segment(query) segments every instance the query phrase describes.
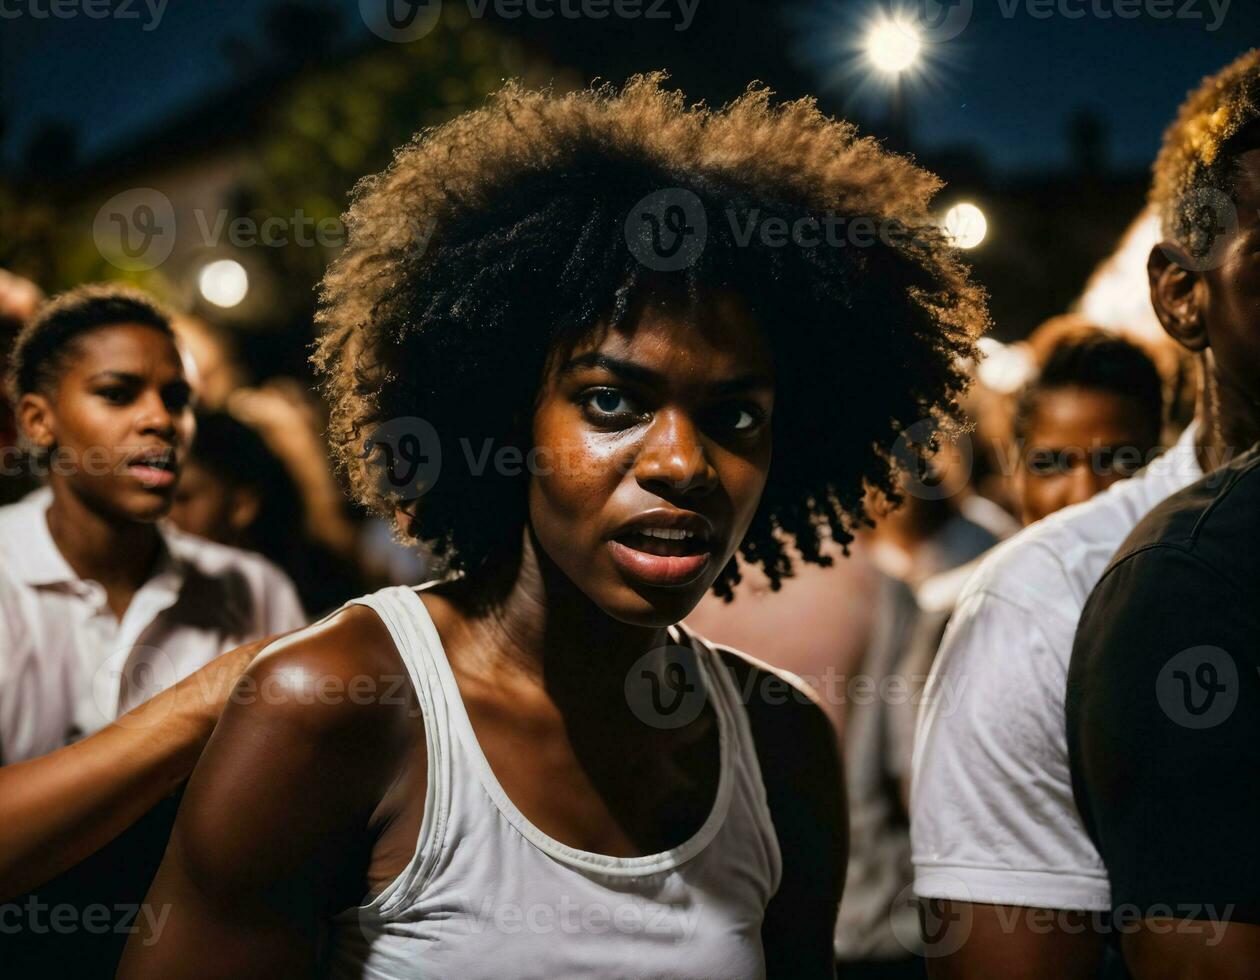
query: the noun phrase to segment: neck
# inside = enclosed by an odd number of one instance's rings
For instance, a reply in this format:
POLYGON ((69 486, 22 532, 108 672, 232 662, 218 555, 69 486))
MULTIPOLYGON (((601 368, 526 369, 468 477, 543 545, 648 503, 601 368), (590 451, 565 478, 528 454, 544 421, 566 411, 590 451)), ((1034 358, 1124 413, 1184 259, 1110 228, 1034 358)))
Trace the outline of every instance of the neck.
POLYGON ((110 517, 92 509, 69 487, 53 476, 53 500, 47 512, 47 524, 55 545, 75 573, 82 579, 96 580, 108 590, 137 590, 147 578, 157 557, 160 541, 156 525, 110 517))
POLYGON ((1199 461, 1205 473, 1210 473, 1260 441, 1260 400, 1244 385, 1237 384, 1227 376, 1223 377, 1209 347, 1200 357, 1200 371, 1202 379, 1198 400, 1197 415, 1200 422, 1197 444, 1199 461))
POLYGON ((562 710, 569 708, 585 713, 626 705, 624 685, 628 668, 646 652, 668 643, 666 629, 626 624, 607 615, 544 555, 527 527, 518 561, 504 563, 493 577, 460 588, 481 593, 489 585, 498 598, 467 617, 469 669, 502 678, 505 671, 515 673, 521 681, 543 687, 562 710))

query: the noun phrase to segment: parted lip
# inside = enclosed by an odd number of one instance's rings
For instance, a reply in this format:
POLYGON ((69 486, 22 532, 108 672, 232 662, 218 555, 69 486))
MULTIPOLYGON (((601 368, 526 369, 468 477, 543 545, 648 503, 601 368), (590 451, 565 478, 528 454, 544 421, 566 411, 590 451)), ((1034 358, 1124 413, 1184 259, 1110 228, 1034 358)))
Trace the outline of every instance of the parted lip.
POLYGON ((126 462, 128 466, 140 465, 171 470, 176 470, 178 466, 176 450, 172 447, 152 448, 137 452, 127 457, 126 462))
POLYGON ((691 531, 697 539, 706 544, 713 540, 714 530, 710 520, 696 513, 670 508, 654 508, 637 515, 629 521, 615 529, 611 536, 615 537, 648 529, 663 529, 691 531))

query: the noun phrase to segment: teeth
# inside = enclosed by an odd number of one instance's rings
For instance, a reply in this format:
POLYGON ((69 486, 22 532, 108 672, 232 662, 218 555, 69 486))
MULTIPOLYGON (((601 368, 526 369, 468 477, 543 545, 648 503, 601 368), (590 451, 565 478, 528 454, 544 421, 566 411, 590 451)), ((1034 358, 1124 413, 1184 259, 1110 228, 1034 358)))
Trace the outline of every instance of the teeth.
POLYGON ((693 538, 695 535, 693 531, 682 529, 650 528, 639 528, 639 533, 646 536, 670 540, 680 540, 693 538))

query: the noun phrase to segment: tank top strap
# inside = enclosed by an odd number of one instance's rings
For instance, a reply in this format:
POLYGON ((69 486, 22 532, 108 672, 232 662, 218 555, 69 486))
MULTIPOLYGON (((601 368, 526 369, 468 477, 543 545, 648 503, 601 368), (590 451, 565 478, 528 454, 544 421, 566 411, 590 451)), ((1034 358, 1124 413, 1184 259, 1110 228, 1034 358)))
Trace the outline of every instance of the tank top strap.
POLYGON ((745 818, 751 822, 762 844, 770 880, 770 894, 777 892, 782 876, 781 854, 765 788, 759 757, 747 710, 747 694, 740 690, 734 673, 718 650, 705 638, 680 623, 669 629, 676 642, 691 646, 703 667, 706 683, 716 709, 725 715, 733 735, 731 749, 736 785, 734 791, 745 818))
POLYGON ((431 873, 440 855, 449 830, 453 777, 457 762, 450 718, 451 711, 442 679, 440 639, 426 609, 411 586, 399 585, 384 588, 374 593, 350 600, 347 604, 361 604, 373 609, 385 625, 398 650, 420 703, 425 733, 427 760, 427 783, 421 828, 415 852, 405 871, 372 900, 368 907, 383 914, 393 905, 416 893, 431 873))

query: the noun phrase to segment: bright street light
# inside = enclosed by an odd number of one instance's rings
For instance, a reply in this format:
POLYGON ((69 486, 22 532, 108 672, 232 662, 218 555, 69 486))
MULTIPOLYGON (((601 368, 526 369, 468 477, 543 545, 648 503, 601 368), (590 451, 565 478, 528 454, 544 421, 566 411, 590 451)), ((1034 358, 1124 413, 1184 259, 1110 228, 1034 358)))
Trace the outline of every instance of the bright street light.
POLYGON ((865 42, 867 56, 876 68, 888 74, 896 75, 909 68, 916 62, 921 50, 920 34, 916 26, 903 20, 889 20, 885 19, 875 24, 868 32, 865 42))
POLYGON ((987 220, 980 208, 970 202, 961 202, 951 207, 945 214, 942 221, 943 230, 951 237, 957 247, 965 249, 975 248, 985 240, 987 233, 987 220))
POLYGON ((200 272, 198 282, 200 292, 207 301, 223 308, 235 307, 245 298, 249 288, 248 276, 244 267, 238 262, 232 259, 223 259, 208 263, 200 272))

